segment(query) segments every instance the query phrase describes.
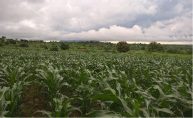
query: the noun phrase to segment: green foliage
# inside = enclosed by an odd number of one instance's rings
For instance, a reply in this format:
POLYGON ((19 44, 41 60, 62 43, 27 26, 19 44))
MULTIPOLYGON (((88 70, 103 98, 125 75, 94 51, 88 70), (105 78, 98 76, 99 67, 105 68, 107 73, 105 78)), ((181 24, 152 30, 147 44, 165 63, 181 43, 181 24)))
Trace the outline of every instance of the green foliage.
POLYGON ((4 45, 1 39, 0 42, 0 47, 4 45))
POLYGON ((160 52, 165 52, 165 50, 164 46, 159 43, 157 45, 157 51, 160 52))
POLYGON ((2 38, 0 38, 0 42, 4 43, 6 38, 5 36, 2 36, 2 38))
POLYGON ((9 45, 9 41, 6 41, 5 44, 8 45, 9 45))
POLYGON ((188 51, 187 52, 176 48, 170 47, 167 51, 167 53, 174 54, 187 54, 185 53, 192 54, 191 53, 191 50, 189 48, 189 53, 188 53, 188 51))
POLYGON ((39 112, 46 115, 46 116, 51 117, 70 117, 70 116, 72 113, 72 111, 76 111, 77 110, 81 112, 78 108, 73 107, 70 103, 72 99, 70 99, 66 96, 65 95, 61 95, 61 97, 59 98, 53 98, 54 102, 54 105, 53 103, 55 110, 54 108, 55 112, 51 112, 43 110, 36 111, 36 112, 34 113, 39 112), (63 103, 64 99, 65 98, 69 99, 63 103))
POLYGON ((22 43, 18 46, 23 47, 28 47, 30 46, 26 43, 22 43))
POLYGON ((149 52, 165 52, 165 50, 164 46, 159 43, 158 43, 154 41, 155 42, 151 42, 147 45, 146 50, 149 52))
POLYGON ((46 44, 44 47, 47 51, 48 47, 46 44))
POLYGON ((50 49, 50 51, 58 51, 58 49, 57 45, 53 44, 52 45, 50 49))
POLYGON ((121 41, 122 42, 118 42, 116 46, 117 51, 120 52, 125 52, 130 51, 130 47, 128 43, 127 45, 127 42, 121 41))
POLYGON ((16 44, 16 40, 10 39, 6 39, 6 42, 9 42, 11 44, 16 44))
POLYGON ((104 49, 105 52, 109 52, 110 51, 109 47, 106 46, 104 49))
POLYGON ((192 54, 192 49, 188 49, 190 50, 187 50, 187 54, 192 54))
POLYGON ((28 42, 28 40, 22 39, 19 40, 22 42, 28 42))
POLYGON ((5 117, 5 116, 9 111, 6 110, 7 106, 9 103, 9 101, 6 101, 5 98, 6 95, 9 91, 9 87, 5 87, 1 88, 0 86, 0 117, 5 117))
POLYGON ((63 50, 68 50, 69 49, 69 45, 66 43, 61 43, 60 49, 61 48, 63 50))

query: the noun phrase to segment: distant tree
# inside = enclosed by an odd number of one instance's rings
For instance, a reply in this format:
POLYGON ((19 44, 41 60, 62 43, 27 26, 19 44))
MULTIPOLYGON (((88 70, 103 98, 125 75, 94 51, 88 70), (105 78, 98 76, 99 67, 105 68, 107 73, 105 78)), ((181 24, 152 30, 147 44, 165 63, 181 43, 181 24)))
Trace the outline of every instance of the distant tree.
POLYGON ((5 44, 8 45, 9 45, 9 41, 6 41, 5 44))
POLYGON ((119 42, 118 42, 116 46, 116 48, 118 52, 125 52, 130 51, 130 46, 127 42, 123 41, 119 42))
POLYGON ((147 45, 146 50, 149 52, 157 52, 157 51, 161 52, 165 52, 165 50, 164 46, 159 43, 158 43, 154 41, 155 42, 151 42, 147 45))
POLYGON ((105 46, 107 47, 104 47, 104 51, 107 52, 111 51, 110 50, 109 47, 105 46))
POLYGON ((1 39, 0 42, 0 47, 3 46, 3 43, 1 39))
POLYGON ((50 51, 58 51, 58 49, 57 45, 53 44, 52 45, 50 49, 50 51))
POLYGON ((143 46, 142 45, 141 50, 145 50, 145 46, 143 46))
POLYGON ((178 49, 178 48, 171 47, 167 49, 167 53, 176 54, 183 54, 188 53, 186 51, 178 49))
POLYGON ((157 51, 160 52, 165 52, 165 50, 164 46, 159 43, 157 45, 157 51))
POLYGON ((1 43, 4 43, 6 38, 5 36, 2 36, 2 38, 0 38, 1 43))
POLYGON ((44 47, 47 51, 48 48, 46 44, 44 47))
POLYGON ((28 40, 22 39, 19 40, 22 42, 28 42, 28 40))
POLYGON ((62 50, 68 50, 69 49, 69 45, 66 43, 62 43, 60 47, 62 50))
POLYGON ((12 44, 16 44, 16 40, 11 39, 7 39, 8 42, 12 44))
POLYGON ((187 52, 187 54, 192 54, 192 49, 189 49, 185 52, 187 52))
POLYGON ((5 40, 7 38, 5 36, 1 36, 3 37, 1 38, 5 40))
POLYGON ((28 47, 30 46, 26 43, 22 43, 18 46, 23 47, 28 47))

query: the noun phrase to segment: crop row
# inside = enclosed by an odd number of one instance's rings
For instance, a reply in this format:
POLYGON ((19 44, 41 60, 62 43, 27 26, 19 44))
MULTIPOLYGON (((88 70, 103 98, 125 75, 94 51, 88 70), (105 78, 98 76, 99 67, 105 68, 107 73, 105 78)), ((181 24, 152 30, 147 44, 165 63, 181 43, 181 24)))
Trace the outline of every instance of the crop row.
POLYGON ((21 100, 25 98, 24 92, 28 87, 34 83, 38 91, 37 96, 40 94, 44 94, 48 98, 44 101, 45 107, 49 106, 52 110, 38 110, 32 114, 41 113, 50 117, 64 117, 71 116, 74 111, 80 112, 82 116, 89 116, 93 117, 100 116, 104 117, 109 116, 119 117, 123 116, 132 117, 167 117, 176 116, 181 117, 188 116, 192 116, 192 60, 189 58, 152 56, 136 55, 117 54, 105 53, 92 53, 60 52, 48 52, 26 51, 10 51, 2 50, 0 53, 0 82, 1 86, 0 95, 0 106, 1 116, 15 116, 22 116, 21 108, 25 105, 21 100), (69 92, 66 96, 64 92, 69 92))

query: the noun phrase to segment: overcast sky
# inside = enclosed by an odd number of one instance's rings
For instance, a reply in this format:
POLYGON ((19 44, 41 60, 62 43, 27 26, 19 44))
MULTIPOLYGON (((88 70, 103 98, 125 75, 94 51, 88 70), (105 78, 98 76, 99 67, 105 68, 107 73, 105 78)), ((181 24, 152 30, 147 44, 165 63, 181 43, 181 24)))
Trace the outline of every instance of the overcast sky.
POLYGON ((112 41, 148 42, 154 41, 161 42, 168 42, 173 43, 178 42, 191 44, 193 36, 192 35, 192 0, 0 0, 0 37, 5 36, 8 38, 18 39, 22 39, 55 40, 89 40, 112 41))

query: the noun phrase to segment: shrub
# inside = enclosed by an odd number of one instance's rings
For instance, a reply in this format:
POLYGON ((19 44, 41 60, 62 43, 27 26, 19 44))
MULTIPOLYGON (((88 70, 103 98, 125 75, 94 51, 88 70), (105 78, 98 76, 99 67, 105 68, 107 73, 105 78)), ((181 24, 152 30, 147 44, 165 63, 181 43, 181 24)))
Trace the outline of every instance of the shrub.
POLYGON ((160 52, 165 52, 165 50, 164 46, 159 43, 157 45, 157 51, 160 52))
POLYGON ((190 49, 185 52, 188 54, 192 54, 192 49, 190 49))
POLYGON ((186 54, 187 52, 183 50, 177 49, 179 48, 174 48, 170 47, 167 51, 167 53, 176 54, 186 54))
POLYGON ((144 46, 140 48, 142 49, 140 50, 145 50, 145 46, 144 46))
POLYGON ((51 46, 50 51, 58 51, 58 49, 57 45, 52 45, 52 48, 51 46))
POLYGON ((48 48, 45 44, 44 48, 47 50, 48 48))
POLYGON ((4 45, 3 44, 0 40, 0 47, 4 45))
POLYGON ((109 47, 105 47, 104 50, 104 52, 109 52, 110 51, 109 47))
POLYGON ((14 44, 16 44, 16 40, 11 39, 10 38, 9 43, 14 44))
POLYGON ((147 45, 146 50, 149 52, 158 52, 156 51, 161 52, 165 52, 165 50, 164 46, 159 43, 158 43, 154 41, 155 42, 151 42, 147 45))
POLYGON ((9 45, 9 42, 7 41, 4 43, 7 45, 9 45))
POLYGON ((65 43, 62 43, 60 47, 62 50, 68 50, 69 49, 69 45, 65 43))
POLYGON ((6 38, 5 36, 2 36, 2 38, 0 38, 0 42, 4 43, 6 38))
POLYGON ((26 43, 22 43, 21 42, 20 47, 28 47, 30 46, 26 43))
POLYGON ((120 52, 125 52, 130 51, 130 45, 126 43, 128 42, 121 41, 122 42, 118 42, 116 46, 117 51, 120 52))

